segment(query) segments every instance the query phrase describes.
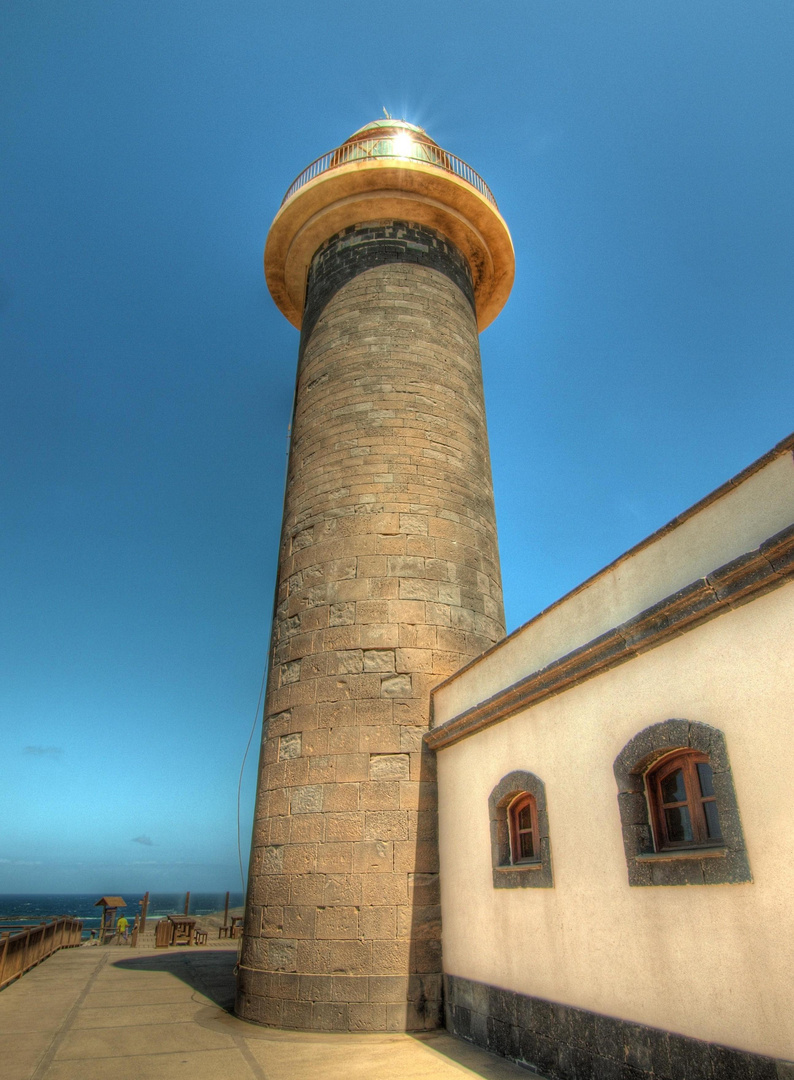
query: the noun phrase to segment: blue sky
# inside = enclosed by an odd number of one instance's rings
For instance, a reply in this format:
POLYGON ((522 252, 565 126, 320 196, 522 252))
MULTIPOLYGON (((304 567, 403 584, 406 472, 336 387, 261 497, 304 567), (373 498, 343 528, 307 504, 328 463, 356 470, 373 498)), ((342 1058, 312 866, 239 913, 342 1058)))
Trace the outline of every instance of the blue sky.
MULTIPOLYGON (((297 337, 267 296, 261 262, 267 228, 289 183, 304 166, 383 111, 411 120, 485 176, 512 231, 517 257, 516 285, 504 313, 481 338, 508 625, 519 625, 770 448, 793 428, 793 7, 789 0, 640 2, 405 0, 397 10, 360 2, 287 5, 266 2, 6 0, 0 12, 0 113, 2 124, 0 231, 0 608, 0 892, 237 888, 235 803, 239 768, 256 708, 268 640, 297 337)), ((254 785, 254 753, 243 784, 243 853, 247 853, 254 785)))

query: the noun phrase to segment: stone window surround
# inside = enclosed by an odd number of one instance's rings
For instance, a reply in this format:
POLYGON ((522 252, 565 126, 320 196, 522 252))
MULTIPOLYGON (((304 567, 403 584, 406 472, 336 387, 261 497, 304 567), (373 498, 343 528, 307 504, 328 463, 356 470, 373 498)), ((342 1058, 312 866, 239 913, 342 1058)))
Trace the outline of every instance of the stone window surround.
POLYGON ((490 794, 488 802, 489 808, 493 888, 553 888, 553 881, 548 820, 544 782, 534 774, 526 771, 515 770, 503 777, 490 794), (540 858, 536 861, 518 864, 512 864, 508 817, 508 808, 517 796, 524 793, 532 795, 535 801, 537 817, 540 858))
POLYGON ((618 788, 618 803, 630 886, 748 883, 752 881, 724 734, 718 729, 706 724, 682 719, 670 719, 647 727, 629 741, 615 760, 613 768, 618 788), (648 770, 659 760, 673 751, 691 749, 707 754, 712 767, 724 844, 718 846, 656 851, 650 821, 645 779, 648 770))

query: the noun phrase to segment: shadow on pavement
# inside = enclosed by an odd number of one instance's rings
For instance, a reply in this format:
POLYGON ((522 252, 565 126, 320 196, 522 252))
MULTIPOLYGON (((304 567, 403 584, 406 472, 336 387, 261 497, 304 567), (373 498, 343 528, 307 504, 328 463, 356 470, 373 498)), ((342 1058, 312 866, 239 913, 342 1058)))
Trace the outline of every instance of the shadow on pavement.
MULTIPOLYGON (((439 1060, 438 1076, 449 1076, 449 1065, 462 1067, 468 1075, 486 1080, 515 1080, 538 1075, 513 1063, 492 1055, 439 1029, 424 1032, 402 1033, 309 1032, 263 1027, 241 1020, 233 1015, 237 950, 193 950, 178 947, 157 954, 111 959, 111 966, 129 973, 164 972, 181 981, 211 1001, 222 1013, 209 1007, 196 1016, 195 1021, 203 1027, 228 1034, 240 1035, 247 1040, 266 1041, 274 1046, 295 1044, 296 1051, 307 1044, 316 1046, 316 1051, 325 1062, 324 1072, 313 1066, 311 1073, 289 1071, 289 1075, 312 1075, 332 1077, 361 1076, 360 1070, 350 1068, 363 1055, 374 1055, 373 1060, 381 1061, 383 1052, 399 1056, 402 1040, 414 1040, 439 1060), (351 1057, 347 1066, 339 1055, 351 1057)), ((430 1076, 428 1061, 424 1060, 418 1073, 409 1072, 404 1075, 430 1076)), ((288 1074, 277 1072, 280 1077, 288 1074)))
POLYGON ((533 1077, 537 1080, 547 1080, 542 1075, 527 1067, 493 1054, 450 1034, 445 1028, 434 1031, 409 1033, 411 1037, 431 1050, 442 1058, 461 1066, 473 1075, 488 1080, 514 1080, 522 1075, 529 1080, 533 1077))
POLYGON ((231 1013, 233 1009, 235 992, 235 968, 237 961, 237 950, 188 951, 185 947, 153 956, 132 957, 112 961, 112 966, 126 971, 167 972, 203 994, 221 1008, 231 1013))

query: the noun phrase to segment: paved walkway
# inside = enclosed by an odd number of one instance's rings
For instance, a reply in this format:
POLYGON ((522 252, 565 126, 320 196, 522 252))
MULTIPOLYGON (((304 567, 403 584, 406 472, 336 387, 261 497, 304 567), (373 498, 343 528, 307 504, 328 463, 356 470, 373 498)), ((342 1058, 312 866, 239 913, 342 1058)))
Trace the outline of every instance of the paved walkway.
POLYGON ((295 1033, 257 1027, 231 1016, 236 951, 225 942, 209 947, 177 947, 166 950, 90 947, 62 950, 0 993, 0 1074, 4 1080, 251 1080, 441 1080, 479 1077, 488 1080, 527 1080, 528 1072, 439 1031, 415 1037, 403 1034, 372 1035, 295 1033))

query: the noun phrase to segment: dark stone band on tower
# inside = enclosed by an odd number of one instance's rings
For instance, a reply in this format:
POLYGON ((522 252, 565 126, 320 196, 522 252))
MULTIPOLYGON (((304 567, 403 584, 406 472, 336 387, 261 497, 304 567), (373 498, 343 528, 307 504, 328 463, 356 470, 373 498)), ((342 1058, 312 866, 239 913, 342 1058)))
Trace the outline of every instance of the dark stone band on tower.
POLYGON ((374 267, 394 263, 410 263, 434 269, 446 275, 463 292, 474 311, 475 305, 471 273, 467 262, 458 249, 435 230, 410 222, 393 221, 357 226, 351 226, 327 240, 316 253, 309 270, 302 330, 304 339, 309 335, 326 304, 336 291, 358 274, 374 267))

